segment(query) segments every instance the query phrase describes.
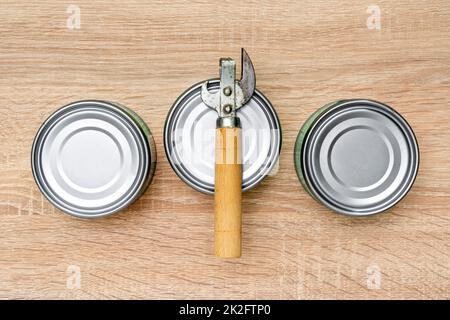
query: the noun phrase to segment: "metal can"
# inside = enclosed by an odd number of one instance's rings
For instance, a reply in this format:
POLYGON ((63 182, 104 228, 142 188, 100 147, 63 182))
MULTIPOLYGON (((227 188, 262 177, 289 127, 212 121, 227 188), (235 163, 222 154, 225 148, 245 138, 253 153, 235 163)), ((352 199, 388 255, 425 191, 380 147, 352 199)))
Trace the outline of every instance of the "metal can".
POLYGON ((118 104, 104 101, 91 100, 75 102, 65 106, 56 111, 42 124, 33 142, 31 158, 33 175, 40 190, 51 203, 64 212, 80 218, 94 218, 109 215, 123 209, 142 195, 152 180, 156 164, 156 150, 153 138, 149 129, 143 120, 131 110, 118 104))
MULTIPOLYGON (((167 117, 164 130, 164 143, 166 155, 171 166, 178 176, 188 185, 201 192, 208 194, 214 194, 215 142, 215 127, 217 115, 216 111, 206 106, 201 99, 202 82, 195 85, 183 93, 174 103, 167 117)), ((261 92, 257 90, 244 108, 239 109, 239 116, 242 126, 242 149, 243 175, 242 190, 246 191, 254 187, 273 171, 277 164, 282 142, 280 123, 274 108, 261 92)), ((208 89, 211 93, 218 92, 220 85, 220 80, 209 80, 208 89)))
POLYGON ((353 100, 343 100, 328 104, 318 110, 305 122, 298 135, 295 146, 294 161, 297 174, 302 185, 315 199, 329 208, 339 213, 357 216, 370 215, 384 211, 395 205, 408 193, 414 182, 418 171, 419 161, 419 149, 414 133, 404 118, 389 106, 373 100, 357 99, 353 100))

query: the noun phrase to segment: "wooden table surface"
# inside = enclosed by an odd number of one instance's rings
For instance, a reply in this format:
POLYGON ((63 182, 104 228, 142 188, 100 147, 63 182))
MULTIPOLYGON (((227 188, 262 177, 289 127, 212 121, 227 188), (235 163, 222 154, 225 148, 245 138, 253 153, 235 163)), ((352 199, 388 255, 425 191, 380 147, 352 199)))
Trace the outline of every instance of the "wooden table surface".
POLYGON ((197 298, 326 299, 382 298, 421 299, 450 298, 450 18, 450 4, 447 0, 409 1, 372 1, 341 1, 309 0, 300 2, 272 1, 99 1, 77 0, 72 3, 50 0, 36 2, 1 0, 0 12, 0 298, 197 298), (213 256, 213 198, 196 192, 181 181, 168 165, 163 146, 163 128, 166 115, 172 103, 189 85, 218 75, 218 59, 224 55, 239 58, 241 45, 247 49, 256 67, 257 86, 275 105, 283 127, 283 144, 278 173, 243 196, 243 257, 237 260, 219 260, 213 256), (30 152, 32 141, 39 126, 56 108, 76 100, 93 98, 119 102, 137 111, 150 126, 157 144, 158 162, 155 178, 149 190, 133 205, 117 215, 93 221, 86 221, 63 214, 51 206, 40 193, 30 172, 30 152), (341 98, 371 98, 390 104, 405 117, 416 133, 420 147, 421 163, 416 183, 406 198, 389 212, 367 218, 354 218, 335 214, 314 201, 301 187, 293 166, 293 147, 299 129, 307 117, 320 106, 341 98), (78 8, 81 23, 77 29, 78 8))

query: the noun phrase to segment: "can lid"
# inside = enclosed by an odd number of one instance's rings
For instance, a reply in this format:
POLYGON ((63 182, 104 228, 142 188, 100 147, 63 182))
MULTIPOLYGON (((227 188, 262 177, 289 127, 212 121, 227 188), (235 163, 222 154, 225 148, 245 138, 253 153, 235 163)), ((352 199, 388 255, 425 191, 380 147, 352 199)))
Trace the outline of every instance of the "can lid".
POLYGON ((150 156, 147 144, 143 133, 129 115, 120 107, 107 102, 99 101, 79 101, 66 106, 51 115, 41 127, 34 141, 32 153, 32 168, 35 179, 43 194, 56 206, 65 212, 79 217, 88 218, 103 216, 118 211, 134 200, 139 194, 140 189, 144 183, 149 166, 150 156))
MULTIPOLYGON (((206 106, 203 102, 201 96, 201 86, 203 82, 193 86, 178 98, 168 115, 164 131, 164 140, 166 155, 173 169, 181 179, 196 190, 209 194, 214 194, 215 142, 215 134, 217 115, 216 111, 206 106)), ((250 189, 256 185, 268 175, 277 163, 281 145, 281 131, 278 118, 271 104, 259 91, 255 90, 254 94, 248 103, 237 112, 241 122, 242 132, 243 191, 250 189)), ((210 80, 207 89, 212 93, 219 91, 220 84, 219 80, 210 80)))
POLYGON ((337 212, 354 215, 367 215, 383 211, 393 206, 408 192, 414 181, 418 170, 419 153, 417 143, 412 130, 405 120, 391 108, 378 102, 367 100, 348 100, 336 104, 327 110, 314 124, 306 137, 302 161, 305 169, 305 177, 314 195, 326 205, 337 212))

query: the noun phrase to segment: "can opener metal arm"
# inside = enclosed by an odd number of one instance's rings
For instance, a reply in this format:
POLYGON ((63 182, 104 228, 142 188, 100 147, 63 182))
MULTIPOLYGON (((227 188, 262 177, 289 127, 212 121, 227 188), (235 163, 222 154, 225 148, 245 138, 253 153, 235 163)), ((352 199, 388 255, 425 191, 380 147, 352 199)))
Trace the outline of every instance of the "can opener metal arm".
POLYGON ((246 51, 242 48, 241 57, 241 80, 235 80, 236 66, 235 61, 230 58, 220 58, 220 90, 214 93, 208 92, 208 80, 203 84, 201 94, 202 100, 207 106, 216 110, 218 114, 216 125, 216 135, 215 146, 216 150, 215 175, 215 255, 224 258, 236 258, 241 256, 242 238, 242 213, 241 209, 242 179, 241 132, 240 120, 236 114, 238 109, 245 105, 252 98, 255 88, 255 74, 253 65, 246 51))

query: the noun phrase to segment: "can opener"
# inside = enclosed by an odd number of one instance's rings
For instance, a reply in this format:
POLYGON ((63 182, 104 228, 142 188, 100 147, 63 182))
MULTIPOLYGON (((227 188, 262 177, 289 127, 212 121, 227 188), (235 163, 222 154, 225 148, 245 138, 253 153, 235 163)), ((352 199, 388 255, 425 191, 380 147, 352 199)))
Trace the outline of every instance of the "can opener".
POLYGON ((253 65, 246 51, 242 47, 241 54, 241 80, 235 80, 236 72, 236 62, 231 58, 220 58, 220 90, 214 93, 208 92, 208 81, 202 84, 201 96, 204 103, 209 107, 217 111, 218 115, 216 123, 215 152, 215 192, 214 196, 215 204, 215 253, 217 257, 226 258, 237 258, 241 256, 242 238, 242 213, 241 209, 242 187, 241 127, 240 122, 236 112, 250 100, 254 93, 256 79, 253 65))

